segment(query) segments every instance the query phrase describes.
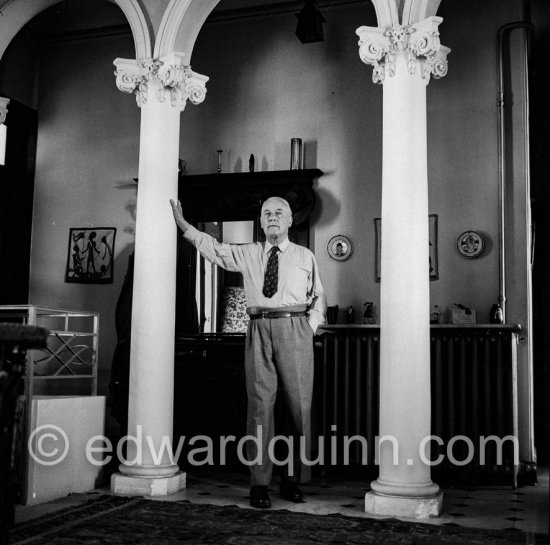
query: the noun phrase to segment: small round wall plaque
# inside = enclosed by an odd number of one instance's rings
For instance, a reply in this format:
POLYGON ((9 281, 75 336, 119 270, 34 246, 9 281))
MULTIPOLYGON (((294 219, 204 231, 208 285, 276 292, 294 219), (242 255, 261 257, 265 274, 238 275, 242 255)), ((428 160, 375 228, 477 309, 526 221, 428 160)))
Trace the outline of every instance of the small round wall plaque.
POLYGON ((463 257, 471 259, 479 257, 484 252, 485 244, 484 239, 482 235, 475 231, 466 231, 459 236, 457 240, 457 250, 463 257))
POLYGON ((340 261, 344 261, 350 258, 353 252, 353 246, 349 238, 343 235, 336 235, 329 240, 327 247, 327 251, 330 256, 334 259, 340 261))

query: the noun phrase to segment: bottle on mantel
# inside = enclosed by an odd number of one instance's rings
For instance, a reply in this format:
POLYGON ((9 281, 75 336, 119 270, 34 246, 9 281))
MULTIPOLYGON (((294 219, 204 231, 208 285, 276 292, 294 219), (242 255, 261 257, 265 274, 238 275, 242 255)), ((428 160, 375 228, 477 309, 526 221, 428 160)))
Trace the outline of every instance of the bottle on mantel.
POLYGON ((502 324, 503 322, 503 312, 501 307, 499 303, 495 303, 491 308, 489 318, 489 322, 492 324, 502 324))
POLYGON ((430 324, 439 324, 440 320, 440 309, 438 305, 434 305, 430 313, 430 324))
POLYGON ((362 305, 364 306, 363 323, 366 324, 375 324, 374 303, 372 302, 366 302, 362 305))

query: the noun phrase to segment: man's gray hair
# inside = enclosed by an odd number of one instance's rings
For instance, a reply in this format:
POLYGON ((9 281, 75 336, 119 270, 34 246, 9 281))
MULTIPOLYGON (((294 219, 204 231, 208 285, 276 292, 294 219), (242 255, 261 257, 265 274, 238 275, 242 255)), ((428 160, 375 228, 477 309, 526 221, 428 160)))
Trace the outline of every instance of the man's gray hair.
POLYGON ((266 199, 262 204, 261 208, 263 209, 264 206, 269 202, 273 200, 277 200, 281 202, 283 206, 287 208, 291 214, 292 216, 292 210, 287 200, 281 197, 275 196, 271 196, 266 199))

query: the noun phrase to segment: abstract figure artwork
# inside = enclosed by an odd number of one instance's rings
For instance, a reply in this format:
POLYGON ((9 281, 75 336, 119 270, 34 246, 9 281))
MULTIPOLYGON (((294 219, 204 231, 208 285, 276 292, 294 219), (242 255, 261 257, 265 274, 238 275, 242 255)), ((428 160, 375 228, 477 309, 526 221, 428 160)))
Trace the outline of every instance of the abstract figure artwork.
POLYGON ((70 228, 65 282, 78 283, 113 283, 113 262, 116 228, 70 228))

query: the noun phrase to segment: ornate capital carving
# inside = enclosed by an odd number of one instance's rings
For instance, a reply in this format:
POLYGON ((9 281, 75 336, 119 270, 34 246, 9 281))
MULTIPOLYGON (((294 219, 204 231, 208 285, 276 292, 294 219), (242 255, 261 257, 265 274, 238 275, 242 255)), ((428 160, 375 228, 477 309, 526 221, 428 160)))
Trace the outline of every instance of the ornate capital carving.
POLYGON ((129 93, 135 93, 138 106, 141 106, 146 100, 146 92, 142 94, 144 87, 146 91, 147 79, 147 70, 143 63, 137 60, 117 59, 113 62, 117 68, 115 72, 116 80, 116 84, 119 90, 129 93))
POLYGON ((384 82, 386 67, 391 68, 391 62, 393 58, 390 54, 392 44, 384 29, 380 28, 362 26, 356 31, 360 38, 359 43, 359 55, 362 61, 373 66, 373 83, 384 82))
POLYGON ((8 110, 7 106, 9 105, 10 101, 10 99, 2 97, 0 97, 0 124, 4 123, 6 119, 8 110))
POLYGON ((115 72, 117 86, 122 92, 135 93, 137 103, 140 107, 147 102, 150 91, 154 89, 157 94, 156 99, 160 102, 170 101, 171 105, 183 111, 188 100, 193 104, 198 104, 204 101, 206 94, 206 83, 209 78, 192 71, 190 66, 183 64, 183 54, 174 52, 160 59, 148 59, 143 61, 122 59, 117 59, 113 62, 117 68, 115 72))
POLYGON ((448 70, 448 66, 447 55, 452 51, 448 47, 441 45, 439 50, 433 55, 428 59, 430 66, 430 71, 434 78, 438 79, 443 77, 447 74, 448 70))
POLYGON ((373 66, 373 83, 383 83, 386 77, 393 77, 395 73, 396 59, 398 55, 405 55, 409 74, 414 74, 420 69, 421 77, 428 80, 432 74, 434 78, 443 77, 447 72, 447 56, 451 49, 440 44, 438 27, 443 19, 434 16, 409 26, 396 25, 386 28, 368 27, 364 26, 359 28, 356 32, 359 37, 359 55, 362 61, 373 66))

